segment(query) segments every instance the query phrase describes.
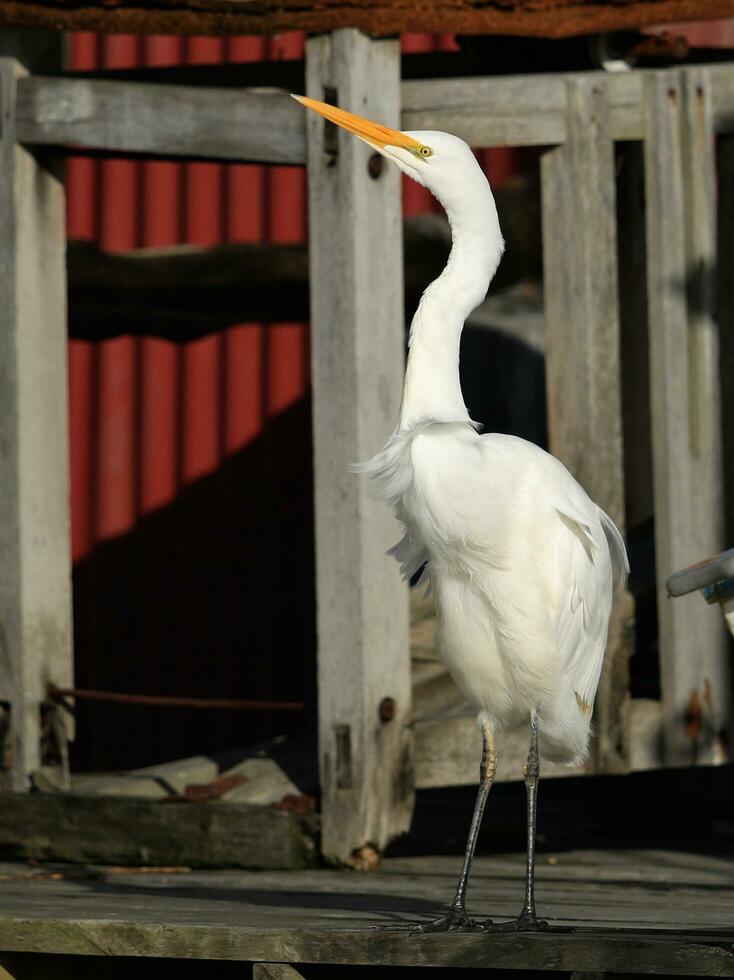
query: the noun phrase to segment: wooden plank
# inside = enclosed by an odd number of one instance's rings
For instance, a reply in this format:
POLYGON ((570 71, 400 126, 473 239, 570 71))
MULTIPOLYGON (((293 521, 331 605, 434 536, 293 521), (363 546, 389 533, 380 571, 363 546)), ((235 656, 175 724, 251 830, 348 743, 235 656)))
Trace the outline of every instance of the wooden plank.
MULTIPOLYGON (((468 785, 473 785, 478 782, 481 741, 475 716, 417 718, 414 724, 414 764, 416 788, 421 789, 468 785)), ((527 727, 497 734, 497 782, 521 781, 528 751, 528 738, 527 727)), ((552 763, 543 761, 542 777, 561 777, 577 775, 583 772, 583 768, 552 763)))
MULTIPOLYGON (((33 77, 24 81, 19 90, 18 126, 21 140, 28 143, 70 145, 105 150, 276 163, 303 163, 305 159, 305 123, 296 106, 286 100, 284 92, 261 89, 224 90, 197 86, 89 79, 33 77)), ((604 73, 578 73, 566 75, 544 75, 404 81, 401 87, 404 102, 401 125, 405 129, 448 129, 474 145, 544 145, 563 142, 566 138, 565 79, 600 76, 604 73)), ((612 76, 610 87, 612 136, 618 139, 640 138, 641 129, 639 72, 612 76)))
MULTIPOLYGON (((7 951, 75 955, 94 961, 96 957, 162 957, 286 963, 350 963, 366 965, 567 970, 589 968, 638 974, 642 972, 729 975, 734 967, 732 918, 734 907, 730 859, 657 849, 542 852, 537 867, 538 902, 551 923, 573 926, 576 931, 535 936, 481 935, 426 937, 386 932, 373 927, 428 920, 443 906, 461 857, 457 854, 386 860, 379 873, 356 875, 330 870, 174 873, 172 868, 132 874, 120 868, 55 869, 8 866, 0 868, 0 960, 7 963, 7 951)), ((522 853, 477 857, 470 895, 472 914, 500 921, 515 915, 524 866, 522 853)))
MULTIPOLYGON (((349 473, 349 465, 377 453, 395 425, 402 387, 404 328, 402 298, 402 254, 399 173, 387 164, 376 179, 368 174, 369 148, 342 130, 327 135, 323 118, 308 114, 313 408, 315 479, 320 767, 321 771, 324 855, 344 860, 368 841, 381 848, 391 837, 409 828, 413 797, 409 723, 411 710, 407 589, 401 584, 396 563, 384 553, 399 535, 397 523, 385 504, 373 499, 366 480, 349 473), (394 717, 381 722, 378 705, 388 697, 394 701, 394 717)), ((399 121, 399 49, 396 41, 374 42, 350 29, 307 42, 307 91, 319 100, 333 93, 339 103, 392 126, 399 121)))
POLYGON ((314 858, 313 841, 293 815, 283 810, 254 804, 176 803, 117 797, 2 793, 0 797, 0 854, 7 859, 160 866, 275 868, 300 868, 312 863, 314 858))
POLYGON ((410 130, 441 129, 455 133, 473 146, 530 145, 549 145, 566 142, 567 134, 566 94, 568 84, 598 79, 603 80, 608 92, 609 107, 607 127, 613 139, 639 139, 642 129, 640 105, 641 99, 641 73, 634 72, 611 75, 600 72, 578 72, 574 73, 418 80, 404 81, 401 86, 402 106, 402 128, 410 130))
POLYGON ((668 601, 664 582, 670 573, 722 550, 721 503, 721 465, 718 447, 719 387, 715 353, 716 333, 712 313, 713 241, 713 130, 710 92, 704 72, 653 72, 646 77, 645 148, 648 292, 657 586, 665 761, 669 764, 721 761, 727 751, 721 736, 728 717, 728 668, 723 623, 695 594, 668 601))
POLYGON ((306 158, 305 123, 302 110, 284 92, 273 90, 223 90, 197 87, 35 76, 21 80, 18 87, 18 140, 28 144, 73 145, 79 147, 163 155, 237 160, 268 163, 303 164, 306 158))
MULTIPOLYGON (((602 77, 594 76, 568 81, 567 144, 546 153, 541 162, 546 330, 546 367, 550 450, 565 463, 584 488, 624 532, 624 468, 623 464, 614 161, 606 83, 602 77)), ((594 744, 594 767, 599 771, 619 771, 627 768, 623 711, 627 696, 629 644, 625 635, 629 601, 619 588, 595 711, 600 734, 594 744)))
POLYGON ((253 980, 302 980, 303 974, 287 963, 254 963, 252 972, 253 980))
POLYGON ((449 5, 443 0, 424 0, 419 5, 406 0, 392 0, 344 5, 327 2, 304 3, 299 0, 268 0, 255 4, 232 0, 115 0, 114 4, 72 4, 49 0, 0 0, 0 24, 100 32, 233 35, 244 34, 273 34, 291 30, 320 32, 347 27, 357 28, 373 36, 389 36, 404 32, 516 35, 554 38, 639 28, 645 25, 731 16, 730 0, 658 0, 642 4, 603 0, 537 0, 530 6, 520 0, 456 0, 449 5))
POLYGON ((731 934, 678 935, 674 932, 652 936, 634 932, 579 930, 574 933, 498 933, 487 935, 472 933, 410 935, 374 929, 268 930, 230 926, 200 926, 193 924, 136 923, 89 918, 69 921, 62 918, 24 919, 0 919, 0 946, 11 953, 20 950, 60 952, 67 956, 126 956, 207 960, 244 960, 287 958, 294 963, 365 966, 442 967, 480 970, 512 969, 569 972, 575 970, 608 971, 613 973, 706 976, 734 976, 731 934))
MULTIPOLYGON (((99 150, 293 164, 305 163, 305 124, 301 112, 285 98, 286 93, 267 89, 220 89, 200 86, 39 76, 23 80, 19 89, 18 126, 21 140, 28 143, 72 145, 99 150)), ((600 72, 410 80, 402 82, 402 129, 447 129, 476 146, 545 145, 566 142, 565 86, 572 79, 606 77, 610 106, 609 130, 614 139, 639 139, 642 134, 641 92, 642 72, 606 76, 600 72)), ((716 126, 724 131, 734 120, 734 72, 728 65, 705 68, 711 74, 716 126)))
POLYGON ((727 135, 719 140, 717 155, 718 193, 717 266, 717 304, 720 333, 720 377, 722 408, 722 448, 724 485, 725 529, 725 539, 728 544, 734 541, 734 269, 733 265, 734 257, 734 135, 727 135))
MULTIPOLYGON (((475 717, 464 715, 417 718, 414 723, 414 763, 416 788, 421 789, 477 784, 478 775, 478 731, 475 717)), ((624 742, 628 752, 627 765, 631 771, 661 768, 663 761, 660 754, 662 736, 661 703, 647 699, 632 698, 624 706, 624 742)), ((497 752, 498 760, 497 783, 521 780, 527 753, 527 730, 523 728, 497 734, 497 752)), ((543 762, 542 778, 557 778, 580 775, 591 767, 579 767, 543 762)))
POLYGON ((16 143, 16 90, 26 70, 11 58, 0 58, 0 290, 0 432, 3 459, 0 475, 0 683, 9 744, 10 770, 0 773, 0 788, 26 789, 30 772, 50 762, 67 778, 66 742, 74 729, 57 711, 46 718, 52 726, 51 743, 56 742, 54 758, 41 758, 41 704, 46 700, 46 683, 72 687, 71 606, 68 467, 65 242, 64 192, 55 161, 38 159, 16 143))

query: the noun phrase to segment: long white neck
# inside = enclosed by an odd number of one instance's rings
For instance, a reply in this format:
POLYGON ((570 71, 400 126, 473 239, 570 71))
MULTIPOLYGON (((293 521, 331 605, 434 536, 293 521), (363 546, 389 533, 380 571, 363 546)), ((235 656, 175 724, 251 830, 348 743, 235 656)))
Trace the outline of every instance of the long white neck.
POLYGON ((494 200, 486 180, 477 165, 477 174, 444 192, 433 190, 446 211, 452 232, 452 247, 448 262, 441 276, 427 287, 411 324, 408 357, 398 429, 404 430, 426 421, 469 421, 470 417, 463 400, 459 376, 459 345, 464 323, 468 315, 483 301, 502 254, 503 244, 494 200))

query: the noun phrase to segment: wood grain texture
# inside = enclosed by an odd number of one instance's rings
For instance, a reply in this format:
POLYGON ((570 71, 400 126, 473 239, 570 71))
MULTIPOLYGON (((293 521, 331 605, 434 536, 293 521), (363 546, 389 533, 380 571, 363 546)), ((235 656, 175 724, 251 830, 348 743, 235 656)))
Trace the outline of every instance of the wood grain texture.
MULTIPOLYGON (((39 160, 16 142, 16 92, 26 70, 12 58, 0 58, 0 297, 0 536, 0 697, 9 703, 10 774, 0 774, 0 788, 26 789, 30 772, 41 765, 41 707, 49 681, 62 686, 72 685, 71 606, 71 570, 68 505, 69 487, 68 461, 65 239, 64 192, 54 160, 39 160)), ((73 733, 68 721, 60 722, 57 730, 62 744, 73 733)))
POLYGON ((132 152, 284 164, 303 164, 306 158, 305 127, 302 110, 285 92, 266 90, 222 90, 197 87, 35 76, 21 80, 18 87, 18 139, 25 143, 65 145, 132 152))
POLYGON ((717 264, 717 305, 720 336, 720 377, 722 406, 722 442, 723 458, 725 522, 725 540, 729 543, 734 541, 734 200, 734 136, 728 135, 719 140, 717 158, 718 193, 717 264))
POLYGON ((728 718, 728 664, 723 624, 696 594, 668 600, 664 581, 672 572, 721 551, 721 462, 718 454, 719 382, 714 351, 716 336, 711 311, 713 267, 713 130, 710 93, 701 75, 655 72, 646 77, 645 143, 648 303, 657 586, 665 760, 668 765, 721 760, 728 750, 720 737, 728 718))
MULTIPOLYGON (((620 353, 614 160, 607 85, 599 75, 567 82, 567 144, 548 152, 542 160, 544 274, 547 349, 546 354, 549 441, 551 451, 562 460, 592 498, 608 513, 624 534, 625 501, 620 378, 620 353)), ((600 731, 593 747, 595 771, 623 771, 629 766, 624 730, 624 710, 628 688, 629 636, 625 624, 631 617, 630 601, 623 588, 618 590, 594 715, 600 731)))
POLYGON ((411 80, 402 82, 403 129, 447 129, 476 146, 523 145, 549 145, 566 142, 567 134, 567 86, 572 83, 596 79, 603 80, 608 92, 610 135, 617 139, 638 138, 641 131, 640 102, 641 73, 634 72, 611 75, 598 72, 545 74, 445 79, 411 80))
POLYGON ((252 972, 253 980, 302 980, 303 974, 287 963, 254 963, 252 972))
POLYGON ((280 809, 249 804, 175 803, 116 797, 0 793, 0 853, 5 858, 108 864, 208 867, 301 868, 314 861, 313 841, 293 815, 280 809))
POLYGON ((587 0, 538 0, 531 4, 523 0, 428 0, 416 5, 408 0, 357 0, 347 5, 326 0, 244 3, 240 0, 116 0, 115 4, 101 3, 76 4, 68 0, 0 0, 0 24, 109 32, 185 34, 270 34, 290 30, 321 32, 352 26, 376 37, 408 32, 522 35, 556 38, 657 24, 731 16, 731 0, 587 0))
MULTIPOLYGON (((401 582, 397 565, 385 552, 399 537, 398 525, 385 503, 375 500, 365 478, 349 472, 350 463, 365 460, 379 450, 394 427, 402 391, 404 327, 399 173, 387 165, 376 180, 368 174, 369 148, 343 130, 327 132, 322 117, 308 113, 313 415, 315 480, 320 771, 322 788, 323 852, 327 857, 348 861, 352 852, 369 842, 379 847, 409 826, 413 799, 410 722, 411 709, 407 587, 401 582), (394 718, 381 722, 378 705, 387 696, 395 702, 394 718)), ((331 92, 339 103, 394 127, 399 119, 399 49, 396 41, 374 42, 355 30, 345 30, 307 42, 307 91, 321 101, 331 92)))
MULTIPOLYGON (((225 87, 221 89, 191 84, 169 84, 77 78, 46 78, 39 76, 20 80, 18 120, 21 141, 38 144, 74 145, 99 151, 144 153, 156 156, 243 160, 297 164, 306 162, 304 113, 281 90, 225 87)), ((567 139, 566 84, 600 76, 608 87, 610 136, 619 141, 642 138, 642 72, 611 74, 584 72, 578 73, 408 80, 401 83, 402 109, 400 126, 404 129, 435 129, 451 131, 474 146, 511 146, 552 145, 567 139)), ((726 66, 708 66, 715 126, 722 132, 734 129, 734 73, 726 66)))
MULTIPOLYGON (((481 739, 475 716, 440 717, 416 719, 414 726, 414 759, 416 788, 423 789, 438 787, 473 785, 478 783, 481 754, 481 739)), ((526 725, 509 731, 498 733, 496 737, 497 763, 497 781, 519 781, 522 777, 528 751, 529 737, 526 725)), ((541 766, 541 777, 561 777, 579 775, 583 768, 542 761, 541 766)))
MULTIPOLYGON (((0 886, 0 951, 37 952, 91 957, 108 956, 166 957, 298 964, 321 963, 390 966, 601 971, 726 976, 734 975, 732 916, 734 911, 730 860, 685 852, 606 850, 540 854, 537 872, 538 909, 554 923, 576 927, 571 933, 420 936, 380 931, 375 926, 428 920, 445 905, 461 856, 386 859, 380 872, 362 875, 333 871, 108 874, 100 870, 83 879, 42 880, 43 871, 5 867, 0 886)), ((469 899, 471 913, 481 918, 508 919, 515 914, 522 892, 523 854, 477 858, 469 899)))

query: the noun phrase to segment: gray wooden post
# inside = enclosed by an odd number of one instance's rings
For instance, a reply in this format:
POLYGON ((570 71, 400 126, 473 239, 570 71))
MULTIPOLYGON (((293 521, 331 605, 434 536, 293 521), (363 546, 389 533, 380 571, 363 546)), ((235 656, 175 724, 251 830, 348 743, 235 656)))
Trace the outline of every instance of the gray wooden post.
POLYGON ((0 399, 0 678, 0 695, 6 731, 6 769, 0 773, 0 784, 19 790, 27 788, 29 774, 41 766, 41 706, 49 682, 68 687, 72 681, 70 557, 68 500, 67 377, 64 193, 60 177, 15 140, 15 96, 17 80, 26 70, 13 58, 0 59, 0 399))
POLYGON ((721 734, 727 723, 729 704, 726 640, 722 621, 696 594, 668 600, 664 583, 671 572, 713 555, 722 548, 722 485, 720 447, 720 409, 716 326, 712 314, 715 242, 713 132, 710 94, 706 71, 688 70, 681 72, 657 72, 646 75, 644 94, 645 168, 652 433, 658 609, 665 763, 677 765, 721 760, 726 749, 721 744, 721 734))
MULTIPOLYGON (((598 78, 583 78, 567 83, 567 142, 545 154, 541 165, 545 309, 547 338, 546 361, 550 450, 562 460, 595 501, 624 529, 624 484, 620 374, 615 190, 613 145, 609 129, 609 108, 605 81, 598 78)), ((624 625, 629 618, 629 600, 617 603, 595 710, 600 734, 595 746, 597 771, 625 770, 627 763, 623 724, 628 685, 629 646, 624 625)))
POLYGON ((720 329, 720 372, 722 411, 722 439, 726 517, 725 534, 726 547, 730 547, 734 542, 734 134, 729 133, 719 139, 717 157, 718 194, 717 277, 717 317, 720 329))
MULTIPOLYGON (((398 539, 398 526, 384 503, 373 499, 365 479, 349 472, 349 465, 375 454, 395 426, 402 384, 404 332, 400 188, 398 172, 386 162, 379 173, 369 170, 371 148, 310 112, 308 116, 309 227, 311 274, 313 410, 315 468, 320 768, 323 812, 323 853, 330 859, 346 861, 367 842, 379 848, 410 825, 413 799, 410 728, 411 707, 407 591, 385 550, 398 539)), ((399 127, 399 42, 373 41, 352 28, 311 39, 307 45, 307 94, 394 127, 399 127)))

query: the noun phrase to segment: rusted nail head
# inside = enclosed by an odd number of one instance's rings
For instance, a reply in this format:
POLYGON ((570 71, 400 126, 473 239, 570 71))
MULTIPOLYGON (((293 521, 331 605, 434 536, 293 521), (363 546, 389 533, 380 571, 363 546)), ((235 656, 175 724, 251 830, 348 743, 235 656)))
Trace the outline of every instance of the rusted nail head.
POLYGON ((381 722, 386 723, 394 718, 396 710, 396 701, 391 697, 384 697, 380 702, 378 712, 379 710, 379 717, 381 722))
POLYGON ((384 161, 381 155, 377 153, 375 153, 370 156, 368 163, 368 171, 371 178, 376 179, 382 174, 384 161))

